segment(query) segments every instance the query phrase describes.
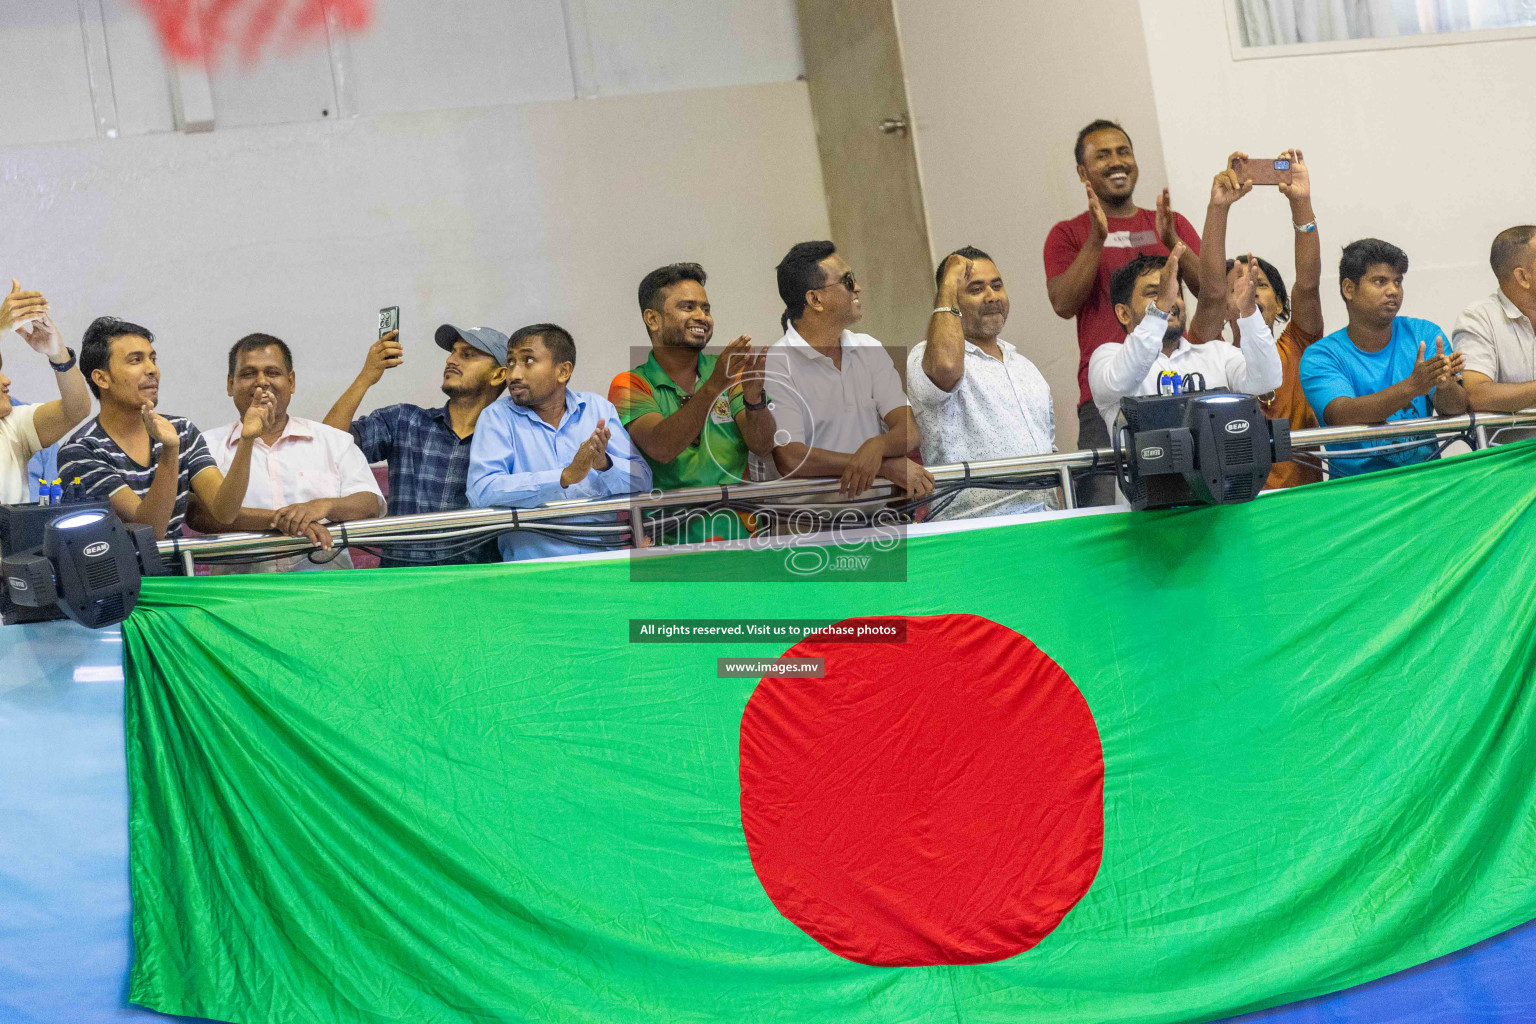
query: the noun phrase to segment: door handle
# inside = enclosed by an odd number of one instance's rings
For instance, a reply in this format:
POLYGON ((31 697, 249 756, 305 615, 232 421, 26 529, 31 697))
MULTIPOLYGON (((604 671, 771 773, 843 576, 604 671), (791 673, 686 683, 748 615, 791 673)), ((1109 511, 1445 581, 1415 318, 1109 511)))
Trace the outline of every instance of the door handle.
POLYGON ((905 117, 889 117, 879 122, 877 126, 880 132, 887 135, 898 135, 902 137, 907 137, 909 133, 909 126, 905 117))

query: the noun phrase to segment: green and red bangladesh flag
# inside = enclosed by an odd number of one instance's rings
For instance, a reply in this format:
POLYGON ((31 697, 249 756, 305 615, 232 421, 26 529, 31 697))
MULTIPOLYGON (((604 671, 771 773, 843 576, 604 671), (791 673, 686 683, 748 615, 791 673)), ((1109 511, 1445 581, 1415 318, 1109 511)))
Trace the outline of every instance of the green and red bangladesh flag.
POLYGON ((906 582, 687 582, 691 575, 751 579, 774 551, 677 553, 675 582, 635 583, 621 560, 148 582, 126 629, 135 957, 129 998, 157 1010, 252 1024, 533 1021, 1088 1022, 1209 1020, 1341 989, 1431 960, 1536 917, 1536 444, 1284 492, 1240 507, 1062 518, 909 538, 906 582), (774 632, 657 643, 630 624, 659 617, 745 623, 785 617, 864 626, 786 640, 774 632), (722 678, 721 659, 820 658, 824 674, 722 678))

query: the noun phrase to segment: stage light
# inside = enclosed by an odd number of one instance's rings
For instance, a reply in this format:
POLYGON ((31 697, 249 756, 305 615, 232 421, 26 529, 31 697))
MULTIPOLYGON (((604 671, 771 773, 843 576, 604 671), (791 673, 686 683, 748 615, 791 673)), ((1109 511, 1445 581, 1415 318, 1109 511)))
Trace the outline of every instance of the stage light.
POLYGON ((1173 395, 1124 397, 1113 440, 1122 492, 1136 511, 1196 504, 1225 504, 1252 500, 1262 488, 1274 462, 1290 460, 1290 435, 1288 419, 1266 420, 1255 397, 1234 392, 1196 392, 1173 395))
POLYGON ((0 567, 11 601, 21 607, 46 608, 55 603, 72 620, 94 629, 125 620, 137 602, 142 575, 166 575, 151 528, 138 524, 125 526, 111 510, 98 508, 60 514, 44 527, 42 547, 4 557, 0 567))

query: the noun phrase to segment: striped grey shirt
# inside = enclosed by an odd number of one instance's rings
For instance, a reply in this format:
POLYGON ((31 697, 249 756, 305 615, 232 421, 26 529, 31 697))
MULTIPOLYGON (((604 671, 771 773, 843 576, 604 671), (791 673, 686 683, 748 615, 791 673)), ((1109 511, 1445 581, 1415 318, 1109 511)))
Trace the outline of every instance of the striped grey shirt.
MULTIPOLYGON (((142 499, 151 485, 161 446, 159 442, 152 442, 150 465, 144 466, 132 459, 103 429, 98 417, 60 449, 58 456, 59 478, 68 484, 78 477, 83 498, 105 500, 120 488, 126 486, 142 499)), ((179 533, 188 505, 191 479, 205 469, 217 467, 198 429, 187 418, 166 416, 180 437, 179 470, 176 498, 166 537, 179 533)))

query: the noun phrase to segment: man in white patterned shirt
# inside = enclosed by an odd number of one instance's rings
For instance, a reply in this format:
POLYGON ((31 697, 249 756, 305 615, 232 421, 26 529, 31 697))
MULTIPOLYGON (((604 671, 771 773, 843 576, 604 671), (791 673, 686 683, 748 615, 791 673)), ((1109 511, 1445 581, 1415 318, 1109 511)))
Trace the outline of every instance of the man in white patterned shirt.
MULTIPOLYGON (((926 336, 908 355, 907 389, 922 437, 922 457, 928 466, 1045 454, 1055 451, 1054 414, 1049 386, 1035 365, 1000 337, 1011 307, 1001 274, 990 255, 968 246, 946 256, 937 273, 937 293, 926 336)), ((1059 507, 1053 490, 1004 491, 970 488, 960 493, 933 517, 943 519, 1022 513, 1059 507)))

